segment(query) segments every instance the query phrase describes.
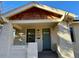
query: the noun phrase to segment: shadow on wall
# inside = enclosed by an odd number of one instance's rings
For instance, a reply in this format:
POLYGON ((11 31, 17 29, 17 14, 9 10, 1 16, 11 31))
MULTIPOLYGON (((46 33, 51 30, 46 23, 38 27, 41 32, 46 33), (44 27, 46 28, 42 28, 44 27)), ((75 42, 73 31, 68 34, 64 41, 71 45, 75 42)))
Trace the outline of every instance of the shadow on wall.
POLYGON ((69 57, 67 58, 73 58, 74 56, 73 46, 72 43, 69 31, 68 27, 67 27, 63 25, 62 25, 57 34, 59 38, 58 45, 57 49, 58 47, 58 54, 62 55, 60 56, 63 57, 67 57, 65 58, 69 57))

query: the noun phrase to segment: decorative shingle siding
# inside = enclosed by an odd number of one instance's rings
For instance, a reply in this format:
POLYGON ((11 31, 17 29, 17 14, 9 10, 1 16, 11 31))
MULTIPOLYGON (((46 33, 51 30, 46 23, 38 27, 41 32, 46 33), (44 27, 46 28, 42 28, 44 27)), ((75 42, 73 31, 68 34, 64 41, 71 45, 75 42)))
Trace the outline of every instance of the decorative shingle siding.
POLYGON ((9 18, 9 19, 14 20, 19 19, 17 20, 30 19, 50 19, 61 18, 62 16, 62 15, 54 13, 49 12, 42 9, 36 8, 37 7, 33 7, 31 8, 26 11, 21 12, 17 14, 10 17, 9 18))

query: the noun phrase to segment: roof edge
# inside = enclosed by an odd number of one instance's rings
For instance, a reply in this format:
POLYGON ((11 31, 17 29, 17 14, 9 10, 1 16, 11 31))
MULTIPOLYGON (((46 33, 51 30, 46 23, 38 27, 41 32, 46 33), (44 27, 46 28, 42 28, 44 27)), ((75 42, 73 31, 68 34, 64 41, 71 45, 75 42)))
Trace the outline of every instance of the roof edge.
MULTIPOLYGON (((61 14, 62 15, 66 13, 68 11, 66 11, 59 9, 50 7, 45 5, 39 4, 35 2, 30 2, 30 3, 23 6, 19 8, 17 8, 13 10, 12 10, 9 12, 2 14, 4 17, 8 17, 12 15, 16 14, 23 11, 33 7, 35 6, 35 7, 43 9, 49 11, 54 12, 58 14, 61 14), (15 11, 16 10, 18 11, 15 11)), ((70 13, 67 15, 74 17, 78 17, 76 14, 68 12, 70 13)))

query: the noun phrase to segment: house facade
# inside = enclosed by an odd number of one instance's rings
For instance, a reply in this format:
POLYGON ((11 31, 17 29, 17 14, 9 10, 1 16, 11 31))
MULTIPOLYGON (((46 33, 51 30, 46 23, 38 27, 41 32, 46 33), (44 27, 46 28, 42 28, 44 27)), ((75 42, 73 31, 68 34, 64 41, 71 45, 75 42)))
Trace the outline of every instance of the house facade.
POLYGON ((31 2, 33 3, 30 3, 26 5, 19 8, 13 10, 2 15, 3 16, 2 19, 5 20, 6 18, 6 21, 2 21, 4 22, 0 24, 4 26, 1 27, 0 40, 1 40, 0 43, 0 49, 1 47, 0 53, 0 57, 22 57, 31 58, 36 57, 37 59, 38 55, 38 52, 41 52, 45 50, 51 50, 57 52, 58 56, 60 57, 67 58, 65 57, 70 58, 78 57, 79 52, 77 52, 79 48, 78 47, 78 40, 79 42, 78 37, 79 37, 78 34, 78 23, 75 21, 73 20, 77 20, 74 18, 78 16, 74 14, 72 14, 72 13, 57 9, 49 7, 45 5, 42 5, 37 3, 31 2), (74 35, 73 33, 74 30, 74 35), (72 30, 73 28, 73 32, 72 30))

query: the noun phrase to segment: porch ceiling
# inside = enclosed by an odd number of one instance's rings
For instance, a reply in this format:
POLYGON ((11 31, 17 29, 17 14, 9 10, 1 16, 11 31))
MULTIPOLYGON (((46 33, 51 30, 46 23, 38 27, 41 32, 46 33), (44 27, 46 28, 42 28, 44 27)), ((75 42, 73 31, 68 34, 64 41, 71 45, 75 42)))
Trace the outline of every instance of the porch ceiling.
POLYGON ((55 22, 51 23, 53 22, 49 23, 50 22, 46 23, 13 23, 13 27, 19 29, 17 30, 22 30, 27 28, 30 27, 35 28, 39 26, 40 27, 41 26, 45 27, 46 26, 51 27, 55 27, 58 23, 59 22, 55 22))

